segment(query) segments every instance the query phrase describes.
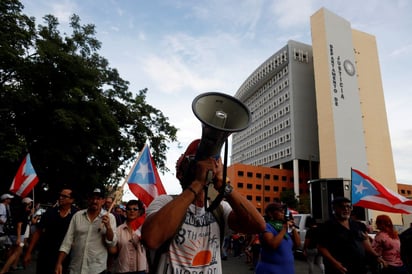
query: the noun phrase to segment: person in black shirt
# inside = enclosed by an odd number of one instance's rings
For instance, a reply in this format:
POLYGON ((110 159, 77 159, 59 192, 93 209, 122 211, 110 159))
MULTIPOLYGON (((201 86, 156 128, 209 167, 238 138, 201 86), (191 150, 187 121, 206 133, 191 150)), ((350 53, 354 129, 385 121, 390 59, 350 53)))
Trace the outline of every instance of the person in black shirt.
POLYGON ((318 240, 319 236, 319 228, 316 223, 315 219, 311 217, 309 217, 307 221, 308 229, 305 235, 305 239, 303 249, 304 254, 306 257, 308 264, 308 272, 309 274, 313 274, 314 272, 314 268, 315 262, 317 263, 321 271, 321 273, 324 273, 324 269, 323 258, 319 253, 317 247, 318 240))
POLYGON ((334 212, 334 216, 319 227, 319 232, 321 236, 318 240, 318 250, 324 256, 325 274, 367 274, 367 265, 366 254, 368 253, 378 260, 382 260, 376 252, 372 249, 367 236, 363 231, 359 223, 350 219, 352 208, 351 201, 343 197, 338 197, 333 200, 332 205, 334 212))
POLYGON ((36 274, 54 274, 60 246, 66 233, 72 217, 77 210, 77 208, 73 206, 74 200, 72 189, 66 188, 61 190, 58 201, 58 206, 50 208, 42 215, 40 221, 36 225, 36 229, 33 235, 28 248, 24 257, 24 263, 26 266, 30 263, 32 251, 39 241, 39 250, 36 267, 36 274))
POLYGON ((401 243, 401 256, 403 261, 407 267, 409 273, 412 273, 412 223, 410 223, 410 227, 406 230, 402 232, 399 236, 401 243))
POLYGON ((28 197, 24 197, 21 204, 22 205, 12 208, 12 212, 11 216, 13 216, 14 231, 9 235, 12 245, 9 255, 6 262, 0 271, 0 274, 6 273, 10 270, 16 270, 19 260, 20 256, 22 253, 24 245, 24 236, 29 223, 29 218, 32 212, 33 204, 33 200, 28 197))

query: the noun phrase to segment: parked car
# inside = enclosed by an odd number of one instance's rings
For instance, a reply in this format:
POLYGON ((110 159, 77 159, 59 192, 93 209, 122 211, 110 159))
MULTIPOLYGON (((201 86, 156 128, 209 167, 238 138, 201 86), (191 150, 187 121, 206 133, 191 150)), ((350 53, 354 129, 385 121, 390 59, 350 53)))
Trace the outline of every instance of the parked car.
POLYGON ((299 232, 300 237, 301 241, 301 245, 295 251, 295 255, 298 257, 303 257, 303 246, 306 234, 306 232, 308 228, 307 222, 309 217, 312 215, 308 214, 294 214, 293 216, 295 224, 296 225, 299 232))

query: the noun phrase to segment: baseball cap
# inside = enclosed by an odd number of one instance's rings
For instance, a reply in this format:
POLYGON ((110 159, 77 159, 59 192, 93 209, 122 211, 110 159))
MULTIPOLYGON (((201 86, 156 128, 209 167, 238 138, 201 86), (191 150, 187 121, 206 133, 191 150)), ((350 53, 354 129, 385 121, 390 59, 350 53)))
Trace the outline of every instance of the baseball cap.
POLYGON ((102 189, 98 188, 95 188, 89 195, 89 197, 97 196, 102 198, 106 196, 105 195, 102 189))
POLYGON ((270 212, 276 211, 282 209, 284 209, 285 206, 281 203, 277 202, 273 202, 273 203, 268 204, 265 210, 265 214, 272 213, 270 212))
POLYGON ((3 194, 0 198, 2 201, 6 199, 10 199, 14 198, 14 196, 7 193, 5 194, 3 194))
POLYGON ((22 199, 22 203, 27 204, 29 204, 34 201, 30 198, 28 197, 26 197, 22 199))
POLYGON ((196 139, 190 143, 186 150, 179 158, 176 163, 176 176, 182 184, 186 184, 189 179, 190 182, 190 177, 188 173, 190 166, 193 161, 190 159, 193 159, 196 154, 198 147, 200 143, 200 139, 196 139))

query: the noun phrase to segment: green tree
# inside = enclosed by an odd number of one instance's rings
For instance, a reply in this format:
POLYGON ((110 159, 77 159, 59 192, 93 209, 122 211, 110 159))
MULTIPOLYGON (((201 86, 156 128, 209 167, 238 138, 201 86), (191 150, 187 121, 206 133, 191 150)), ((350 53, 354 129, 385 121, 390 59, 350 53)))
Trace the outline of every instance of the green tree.
POLYGON ((0 1, 0 37, 0 162, 1 166, 0 179, 0 186, 5 186, 10 183, 8 171, 16 169, 16 162, 21 160, 22 152, 26 149, 26 145, 24 137, 16 128, 15 121, 16 113, 10 106, 14 105, 15 92, 15 88, 20 81, 18 71, 25 66, 25 58, 29 49, 31 48, 35 34, 35 29, 33 19, 21 14, 22 5, 17 1, 0 1))
POLYGON ((298 201, 296 198, 296 197, 295 193, 293 189, 289 189, 280 193, 280 198, 281 202, 285 203, 289 208, 297 209, 298 201))
POLYGON ((299 200, 297 209, 299 212, 300 213, 305 213, 309 214, 311 213, 310 206, 310 195, 306 193, 299 195, 299 200))
POLYGON ((71 25, 72 33, 63 35, 58 31, 59 22, 53 15, 44 16, 44 24, 34 28, 34 20, 22 14, 22 5, 16 0, 6 0, 1 2, 1 13, 2 19, 0 56, 11 55, 10 59, 6 64, 1 63, 0 71, 2 80, 0 116, 1 120, 0 137, 0 165, 12 167, 1 175, 2 181, 11 182, 19 164, 27 152, 30 152, 33 164, 40 179, 39 187, 43 184, 47 184, 53 192, 65 184, 71 185, 77 191, 83 193, 87 190, 97 186, 106 187, 116 184, 125 174, 124 166, 134 160, 137 154, 142 148, 147 139, 151 144, 153 157, 160 171, 167 171, 165 164, 167 148, 167 143, 175 141, 177 129, 171 125, 161 111, 146 103, 147 88, 134 93, 129 90, 129 83, 121 78, 117 70, 109 66, 109 61, 98 54, 101 44, 95 37, 95 26, 90 24, 81 25, 78 15, 71 16, 71 25), (14 30, 14 36, 9 34, 9 30, 14 30), (6 22, 3 17, 10 18, 6 22))

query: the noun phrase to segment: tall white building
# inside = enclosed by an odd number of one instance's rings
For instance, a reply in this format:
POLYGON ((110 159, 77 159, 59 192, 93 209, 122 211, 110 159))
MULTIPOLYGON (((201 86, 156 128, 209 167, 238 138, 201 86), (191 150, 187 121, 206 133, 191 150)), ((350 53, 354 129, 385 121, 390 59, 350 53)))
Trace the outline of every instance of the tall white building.
POLYGON ((294 169, 294 191, 299 196, 299 172, 306 172, 314 178, 318 177, 318 164, 319 159, 315 91, 313 68, 313 59, 311 46, 294 41, 289 41, 285 46, 269 58, 250 75, 238 90, 235 96, 250 108, 252 116, 251 126, 242 132, 234 134, 232 140, 232 163, 239 163, 260 166, 294 169))
MULTIPOLYGON (((376 41, 374 36, 351 28, 350 22, 323 8, 311 16, 312 46, 292 41, 269 58, 252 73, 241 86, 235 96, 248 106, 252 114, 252 122, 249 128, 232 136, 232 162, 258 166, 277 167, 293 170, 295 194, 299 195, 299 174, 306 171, 310 174, 309 178, 341 178, 349 181, 351 177, 351 168, 355 168, 367 174, 391 189, 397 189, 393 158, 386 113, 376 41)), ((400 223, 400 215, 391 216, 394 223, 400 223)), ((368 216, 372 218, 378 213, 369 211, 368 216)))

